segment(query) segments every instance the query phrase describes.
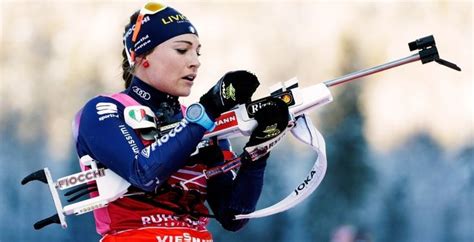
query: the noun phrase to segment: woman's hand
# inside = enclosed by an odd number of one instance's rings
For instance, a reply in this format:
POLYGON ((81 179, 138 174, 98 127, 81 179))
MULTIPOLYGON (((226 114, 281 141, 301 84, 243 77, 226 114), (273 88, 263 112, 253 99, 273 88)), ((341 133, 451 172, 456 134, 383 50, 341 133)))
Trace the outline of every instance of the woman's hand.
POLYGON ((229 110, 238 104, 242 104, 250 102, 253 94, 260 84, 257 77, 248 71, 240 70, 226 73, 208 92, 201 97, 200 102, 205 108, 208 113, 215 118, 221 115, 220 114, 229 110))
POLYGON ((272 98, 274 97, 268 99, 256 113, 254 117, 258 124, 256 128, 253 131, 246 145, 245 144, 244 160, 250 160, 254 161, 269 154, 270 150, 274 148, 281 140, 288 126, 290 118, 287 104, 279 98, 272 98))

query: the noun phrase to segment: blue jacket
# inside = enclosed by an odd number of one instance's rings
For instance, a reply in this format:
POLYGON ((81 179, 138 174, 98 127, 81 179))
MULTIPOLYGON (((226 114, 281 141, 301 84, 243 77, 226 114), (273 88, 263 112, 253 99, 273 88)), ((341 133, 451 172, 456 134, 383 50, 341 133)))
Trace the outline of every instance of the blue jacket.
MULTIPOLYGON (((193 123, 181 122, 183 128, 165 142, 153 142, 146 152, 141 152, 147 147, 133 129, 125 123, 123 114, 125 107, 122 103, 108 96, 97 96, 91 100, 83 107, 82 112, 78 120, 80 125, 77 134, 77 140, 76 147, 79 158, 87 154, 104 166, 110 169, 128 181, 136 188, 150 192, 155 191, 168 181, 172 175, 185 166, 196 147, 203 137, 205 129, 199 125, 193 123)), ((261 160, 241 166, 235 178, 230 172, 216 176, 207 181, 207 200, 217 219, 227 230, 237 231, 248 221, 244 220, 233 220, 233 215, 254 211, 263 185, 263 178, 267 155, 261 160)), ((129 87, 122 92, 128 95, 142 105, 148 106, 160 118, 166 113, 164 122, 169 123, 180 121, 183 117, 177 97, 162 93, 135 77, 129 87)), ((229 144, 221 141, 220 146, 225 150, 230 148, 229 144)))

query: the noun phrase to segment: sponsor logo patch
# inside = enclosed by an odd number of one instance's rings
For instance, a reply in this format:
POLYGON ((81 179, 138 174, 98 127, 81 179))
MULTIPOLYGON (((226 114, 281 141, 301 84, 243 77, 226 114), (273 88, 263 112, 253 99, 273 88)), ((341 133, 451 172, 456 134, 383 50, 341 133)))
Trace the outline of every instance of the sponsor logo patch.
POLYGON ((135 154, 139 154, 139 149, 133 138, 130 134, 125 125, 119 125, 119 128, 124 137, 126 141, 129 145, 131 149, 134 153, 135 154))
POLYGON ((129 111, 129 116, 133 119, 138 122, 142 121, 146 115, 146 113, 144 109, 133 109, 129 111))
POLYGON ((114 104, 112 103, 100 102, 96 104, 96 108, 98 116, 99 115, 110 114, 117 113, 117 106, 114 104))
POLYGON ((151 144, 151 151, 153 151, 155 150, 157 146, 161 146, 164 143, 168 142, 169 139, 174 137, 186 127, 188 123, 186 120, 182 120, 182 121, 177 123, 179 124, 170 131, 151 144))
POLYGON ((236 91, 232 84, 232 83, 228 86, 226 88, 225 83, 223 83, 222 86, 222 95, 224 99, 233 99, 231 100, 236 101, 236 91))
POLYGON ((137 86, 133 86, 132 89, 133 92, 135 93, 141 98, 145 100, 150 100, 151 96, 150 93, 147 92, 137 86))
POLYGON ((98 170, 89 170, 78 173, 62 178, 57 181, 56 186, 57 187, 62 190, 65 189, 81 184, 91 181, 95 180, 98 178, 105 176, 105 170, 102 168, 98 170))
POLYGON ((149 158, 150 154, 150 146, 145 147, 147 148, 142 149, 141 153, 143 157, 144 156, 145 158, 149 158))
MULTIPOLYGON (((267 98, 263 98, 249 103, 246 107, 248 115, 252 118, 258 110, 265 106, 269 104, 267 98)), ((292 94, 291 91, 287 91, 280 93, 271 96, 278 98, 282 100, 289 106, 291 106, 295 104, 295 102, 292 94)))
POLYGON ((275 124, 267 126, 262 132, 266 135, 262 136, 258 136, 255 138, 264 139, 271 138, 276 136, 282 132, 277 128, 277 123, 275 123, 275 124))
POLYGON ((97 115, 98 113, 99 117, 99 121, 102 121, 108 118, 118 118, 119 116, 117 112, 117 107, 115 104, 106 102, 100 102, 96 104, 97 115))

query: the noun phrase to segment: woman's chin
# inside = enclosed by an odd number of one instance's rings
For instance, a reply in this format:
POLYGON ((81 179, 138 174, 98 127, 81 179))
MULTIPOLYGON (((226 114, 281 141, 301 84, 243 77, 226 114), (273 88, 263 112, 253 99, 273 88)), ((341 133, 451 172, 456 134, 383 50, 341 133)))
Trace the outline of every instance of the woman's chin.
POLYGON ((177 92, 176 96, 185 97, 189 96, 191 92, 191 87, 187 88, 183 88, 177 92))

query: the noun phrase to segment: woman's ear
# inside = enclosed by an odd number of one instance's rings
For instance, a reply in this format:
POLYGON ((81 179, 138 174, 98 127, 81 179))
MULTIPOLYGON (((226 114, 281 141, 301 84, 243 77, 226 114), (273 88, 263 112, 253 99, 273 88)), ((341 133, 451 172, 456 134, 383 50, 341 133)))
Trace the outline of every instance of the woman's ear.
POLYGON ((135 65, 138 67, 139 66, 143 66, 144 68, 148 68, 150 65, 147 59, 145 58, 147 57, 136 57, 135 61, 135 65))

